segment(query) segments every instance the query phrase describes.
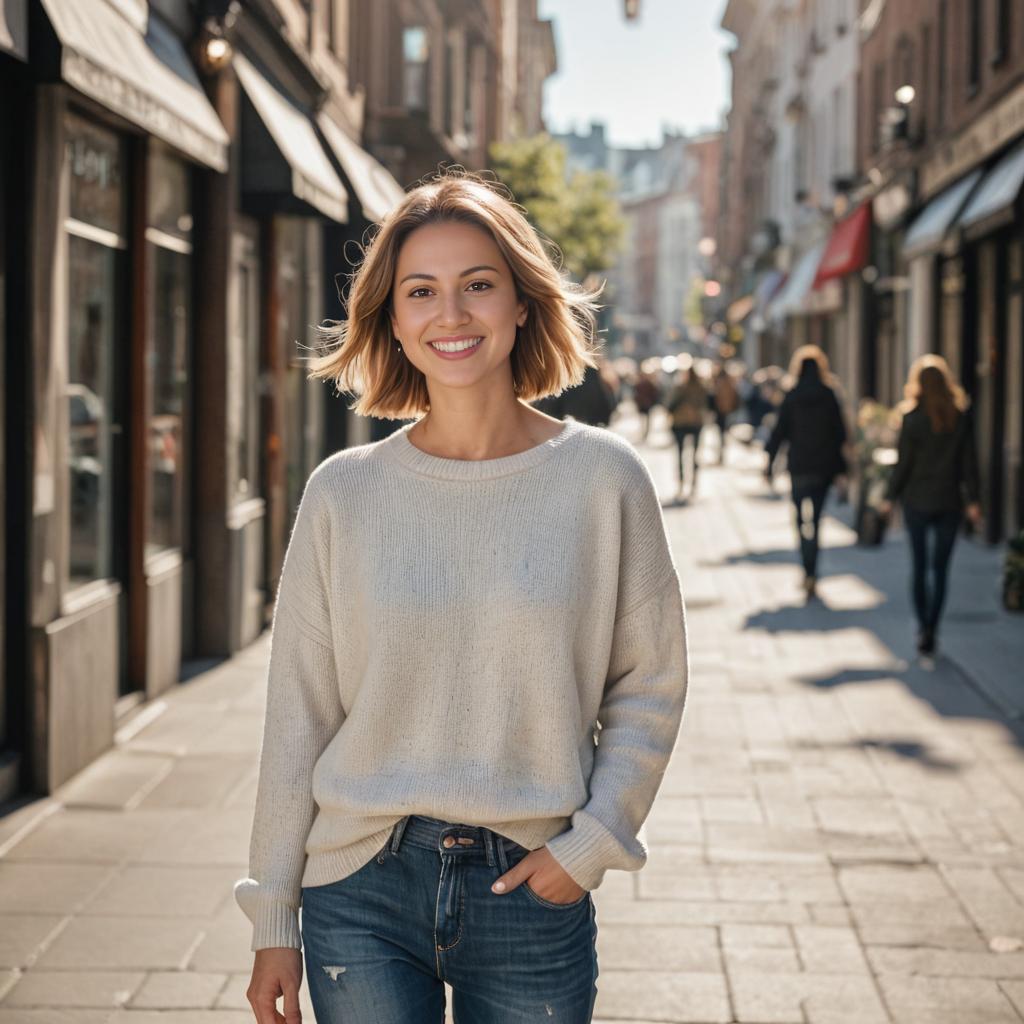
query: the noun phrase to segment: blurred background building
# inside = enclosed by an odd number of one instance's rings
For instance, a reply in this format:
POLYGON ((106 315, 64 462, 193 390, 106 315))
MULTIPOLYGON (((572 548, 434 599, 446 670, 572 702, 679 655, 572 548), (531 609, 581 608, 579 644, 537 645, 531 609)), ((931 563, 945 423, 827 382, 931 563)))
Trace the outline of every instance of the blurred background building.
POLYGON ((929 351, 944 355, 975 402, 988 540, 996 543, 1024 527, 1024 481, 1020 447, 1024 432, 1024 223, 1020 196, 1024 178, 1024 7, 1008 0, 728 0, 721 24, 731 34, 732 102, 725 135, 717 259, 732 330, 750 364, 784 363, 797 344, 814 341, 827 351, 842 381, 851 414, 865 397, 890 405, 898 401, 913 358, 929 351))

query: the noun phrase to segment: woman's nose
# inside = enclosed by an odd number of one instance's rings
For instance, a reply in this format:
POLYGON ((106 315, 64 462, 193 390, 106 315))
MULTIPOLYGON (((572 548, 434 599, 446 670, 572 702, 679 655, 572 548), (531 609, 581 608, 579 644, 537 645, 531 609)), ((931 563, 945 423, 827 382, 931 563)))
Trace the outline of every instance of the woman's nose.
POLYGON ((442 305, 440 317, 440 323, 445 324, 462 324, 465 320, 466 313, 461 292, 457 292, 442 298, 442 305))

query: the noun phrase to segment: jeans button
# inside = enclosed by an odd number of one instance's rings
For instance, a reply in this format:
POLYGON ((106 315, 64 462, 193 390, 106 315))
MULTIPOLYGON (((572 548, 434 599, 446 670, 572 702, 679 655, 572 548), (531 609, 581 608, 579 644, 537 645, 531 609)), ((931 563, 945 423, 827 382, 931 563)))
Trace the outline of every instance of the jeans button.
POLYGON ((448 836, 443 839, 443 846, 446 848, 450 848, 455 845, 456 840, 452 836, 448 836))

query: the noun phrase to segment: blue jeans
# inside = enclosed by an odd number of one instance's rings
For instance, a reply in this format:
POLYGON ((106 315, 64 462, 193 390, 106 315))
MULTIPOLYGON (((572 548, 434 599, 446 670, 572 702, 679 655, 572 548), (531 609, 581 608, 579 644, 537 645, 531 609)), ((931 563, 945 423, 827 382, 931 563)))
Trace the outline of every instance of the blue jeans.
POLYGON ((570 904, 558 904, 542 899, 523 883, 503 896, 491 892, 490 885, 529 853, 525 847, 485 828, 414 815, 401 819, 378 855, 353 874, 331 884, 302 888, 301 927, 307 981, 318 1024, 442 1024, 445 1011, 444 982, 452 987, 455 1024, 521 1024, 556 1020, 566 1024, 590 1024, 597 992, 596 914, 590 892, 570 904))
POLYGON ((916 616, 920 629, 936 632, 945 600, 949 565, 962 517, 960 511, 925 512, 904 504, 903 515, 911 545, 913 567, 912 578, 912 595, 916 616), (934 539, 929 550, 929 534, 934 539))

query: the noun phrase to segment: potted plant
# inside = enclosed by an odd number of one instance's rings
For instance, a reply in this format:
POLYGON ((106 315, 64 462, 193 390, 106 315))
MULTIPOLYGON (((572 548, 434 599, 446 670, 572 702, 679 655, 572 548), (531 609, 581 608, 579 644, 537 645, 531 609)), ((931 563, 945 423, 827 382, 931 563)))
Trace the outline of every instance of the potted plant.
POLYGON ((1024 529, 1008 542, 1004 563, 1003 586, 1003 605, 1008 610, 1018 612, 1024 611, 1024 529))
POLYGON ((857 463, 858 485, 856 528, 859 543, 867 545, 879 545, 884 537, 886 522, 880 510, 889 480, 897 460, 896 448, 901 417, 898 409, 893 409, 871 399, 863 399, 859 407, 856 423, 855 455, 857 463))

